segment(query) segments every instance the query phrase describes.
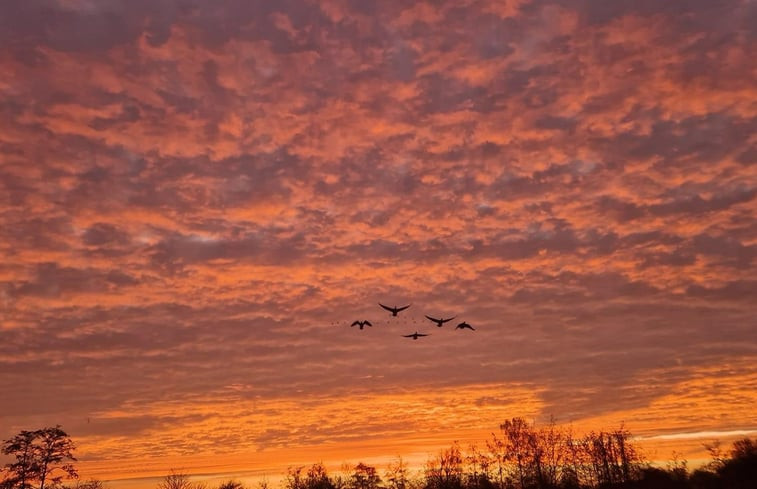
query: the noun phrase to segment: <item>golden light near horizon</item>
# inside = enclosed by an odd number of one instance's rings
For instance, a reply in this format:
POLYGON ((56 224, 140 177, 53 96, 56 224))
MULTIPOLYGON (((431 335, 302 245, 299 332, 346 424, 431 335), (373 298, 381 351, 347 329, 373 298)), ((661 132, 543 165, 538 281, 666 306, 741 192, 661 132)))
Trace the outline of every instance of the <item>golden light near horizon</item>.
POLYGON ((626 426, 651 460, 663 462, 676 453, 698 464, 708 458, 702 443, 753 435, 757 429, 757 281, 757 90, 755 66, 757 11, 752 0, 729 0, 718 5, 586 1, 571 5, 547 0, 367 3, 348 0, 273 2, 174 0, 150 3, 49 0, 0 4, 0 114, 0 440, 24 430, 61 424, 76 442, 80 473, 110 482, 111 489, 149 489, 172 468, 211 482, 230 476, 276 483, 288 467, 322 461, 331 468, 366 460, 382 467, 401 455, 416 467, 452 442, 483 444, 504 420, 519 416, 541 426, 551 418, 580 432, 626 426), (394 316, 377 305, 412 306, 394 316), (455 318, 439 327, 425 317, 455 318), (354 320, 369 320, 373 326, 350 327, 354 320))

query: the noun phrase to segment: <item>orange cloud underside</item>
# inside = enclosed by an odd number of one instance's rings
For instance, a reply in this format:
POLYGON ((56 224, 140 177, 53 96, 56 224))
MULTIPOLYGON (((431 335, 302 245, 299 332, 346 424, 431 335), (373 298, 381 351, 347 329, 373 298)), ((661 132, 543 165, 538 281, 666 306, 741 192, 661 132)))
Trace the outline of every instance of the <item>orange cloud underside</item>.
MULTIPOLYGON (((398 456, 418 464, 455 441, 467 446, 474 443, 483 449, 502 421, 519 415, 540 424, 546 423, 538 390, 524 386, 486 385, 393 393, 349 395, 331 398, 312 397, 271 400, 242 400, 239 396, 245 386, 233 385, 222 394, 181 402, 168 402, 141 409, 142 414, 162 418, 198 416, 203 420, 153 432, 143 432, 138 439, 85 437, 79 441, 83 473, 95 478, 126 479, 138 474, 143 477, 159 477, 178 467, 190 474, 224 473, 246 473, 257 476, 281 476, 286 468, 322 461, 334 470, 343 464, 369 460, 378 465, 386 465, 398 456), (151 463, 138 456, 143 453, 151 453, 151 463)), ((661 463, 677 454, 698 464, 709 459, 703 445, 717 438, 725 442, 739 435, 717 435, 739 425, 747 434, 756 428, 748 424, 756 400, 757 377, 744 362, 735 365, 698 369, 686 380, 670 388, 670 393, 638 408, 597 416, 555 420, 579 433, 623 426, 632 432, 645 456, 661 463)), ((91 422, 96 424, 130 416, 128 405, 126 410, 97 413, 91 422)), ((649 378, 640 378, 632 389, 642 389, 656 378, 653 372, 649 378)))

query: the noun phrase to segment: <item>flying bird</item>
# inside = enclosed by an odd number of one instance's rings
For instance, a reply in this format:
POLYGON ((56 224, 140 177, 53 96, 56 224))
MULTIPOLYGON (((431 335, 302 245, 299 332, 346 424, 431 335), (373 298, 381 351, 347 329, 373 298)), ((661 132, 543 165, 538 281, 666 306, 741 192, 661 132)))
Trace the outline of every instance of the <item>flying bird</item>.
POLYGON ((416 332, 415 333, 407 335, 402 335, 403 337, 408 338, 413 338, 411 339, 416 340, 420 337, 430 336, 428 335, 430 334, 423 334, 416 332))
POLYGON ((455 318, 456 317, 453 317, 445 319, 438 319, 425 315, 425 317, 431 321, 436 323, 438 327, 442 327, 443 324, 455 318))
POLYGON ((379 304, 380 306, 386 310, 392 312, 392 316, 397 316, 399 312, 404 310, 410 307, 410 304, 406 306, 402 307, 389 307, 380 303, 379 304))
POLYGON ((364 326, 367 326, 372 327, 372 324, 367 320, 362 321, 356 320, 351 325, 351 327, 358 326, 360 330, 363 330, 364 326))
POLYGON ((465 329, 476 330, 472 326, 464 321, 457 325, 455 329, 465 329))

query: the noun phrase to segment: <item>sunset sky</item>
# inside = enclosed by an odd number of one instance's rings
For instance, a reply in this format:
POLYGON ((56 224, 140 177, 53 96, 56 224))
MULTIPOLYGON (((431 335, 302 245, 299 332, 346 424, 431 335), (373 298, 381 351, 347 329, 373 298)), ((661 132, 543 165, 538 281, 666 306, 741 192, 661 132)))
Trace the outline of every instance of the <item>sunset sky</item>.
POLYGON ((114 481, 109 486, 149 488, 172 468, 213 477, 268 474, 274 483, 287 465, 383 462, 399 455, 420 460, 451 442, 483 441, 508 417, 572 424, 577 431, 624 426, 641 440, 650 459, 703 458, 702 442, 757 433, 757 2, 753 0, 517 0, 383 1, 345 0, 21 0, 0 2, 0 382, 0 440, 21 431, 59 424, 74 438, 81 475, 114 481), (394 318, 377 304, 413 305, 394 318), (423 316, 457 317, 439 328, 423 316), (357 319, 370 319, 374 327, 349 327, 357 319), (416 331, 432 335, 414 341, 402 336, 416 331), (464 320, 476 331, 453 329, 464 320))

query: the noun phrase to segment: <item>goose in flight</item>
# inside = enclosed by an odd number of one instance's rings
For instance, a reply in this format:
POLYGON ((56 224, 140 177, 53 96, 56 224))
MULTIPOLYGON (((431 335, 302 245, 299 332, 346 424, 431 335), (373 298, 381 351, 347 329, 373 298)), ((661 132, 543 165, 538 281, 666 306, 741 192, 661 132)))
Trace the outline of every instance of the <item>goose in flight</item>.
POLYGON ((367 326, 372 327, 372 324, 367 320, 362 321, 356 320, 351 325, 351 327, 358 326, 360 330, 363 330, 364 326, 367 326))
POLYGON ((379 304, 380 306, 386 310, 392 312, 392 316, 397 316, 399 312, 404 310, 410 307, 410 304, 406 306, 402 307, 389 307, 380 303, 379 304))
POLYGON ((413 338, 411 339, 416 340, 420 337, 430 336, 428 335, 430 334, 423 334, 416 332, 415 333, 407 335, 403 335, 403 337, 408 338, 413 338))
POLYGON ((474 328, 469 324, 464 321, 457 325, 455 329, 469 329, 475 331, 475 328, 474 328))
POLYGON ((438 327, 442 327, 443 324, 455 318, 456 317, 453 317, 445 319, 438 319, 425 315, 426 318, 433 322, 435 322, 438 327))

